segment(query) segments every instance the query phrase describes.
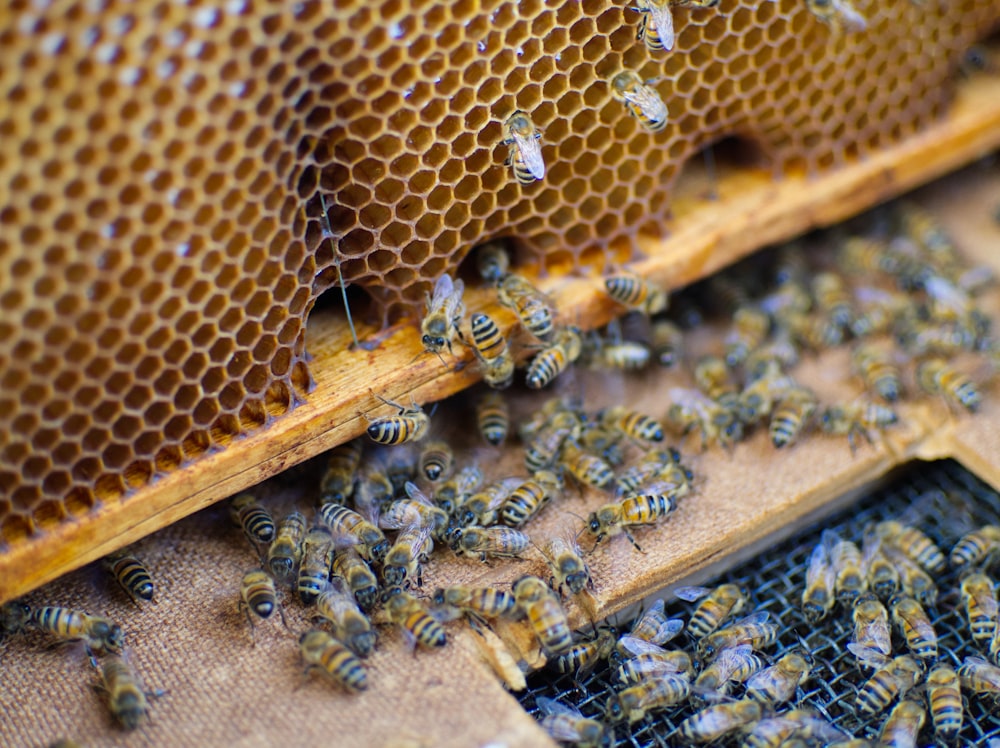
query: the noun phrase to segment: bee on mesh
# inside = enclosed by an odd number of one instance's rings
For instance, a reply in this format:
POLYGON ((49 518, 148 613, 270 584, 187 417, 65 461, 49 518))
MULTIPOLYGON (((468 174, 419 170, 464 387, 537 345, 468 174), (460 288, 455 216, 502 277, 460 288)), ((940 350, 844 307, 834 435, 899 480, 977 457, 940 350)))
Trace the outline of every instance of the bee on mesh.
POLYGON ((691 634, 699 638, 705 637, 715 631, 728 619, 742 612, 749 602, 749 591, 744 587, 729 582, 713 588, 697 586, 678 587, 673 593, 680 599, 688 602, 701 601, 692 613, 687 627, 691 634))
POLYGON ((902 700, 893 709, 883 724, 878 737, 879 745, 892 746, 916 746, 920 732, 926 721, 926 712, 922 702, 907 698, 902 700))
POLYGON ((398 413, 392 416, 388 416, 372 419, 365 415, 369 422, 366 432, 370 438, 377 443, 385 445, 399 445, 409 442, 419 441, 425 437, 429 429, 430 418, 416 403, 411 401, 411 407, 406 407, 375 394, 376 398, 385 404, 398 409, 398 413))
POLYGON ((599 628, 594 638, 578 641, 554 658, 553 665, 558 672, 565 674, 574 673, 578 681, 584 679, 597 665, 601 660, 607 660, 614 650, 618 639, 617 631, 612 627, 605 626, 599 628))
POLYGON ((768 611, 757 611, 701 638, 697 646, 697 652, 703 661, 711 661, 723 651, 747 643, 756 651, 772 645, 776 641, 778 628, 777 624, 769 622, 770 617, 768 611))
POLYGON ((585 717, 579 710, 572 706, 563 704, 555 700, 539 696, 535 701, 541 715, 540 725, 549 735, 554 740, 575 745, 579 748, 598 748, 605 745, 607 737, 605 725, 601 721, 585 717))
POLYGON ((927 613, 917 600, 905 595, 897 595, 890 603, 893 622, 898 628, 905 640, 908 648, 914 656, 924 660, 935 661, 938 655, 938 640, 936 632, 927 613))
POLYGON ((641 683, 646 680, 664 677, 677 677, 689 680, 694 677, 695 670, 691 655, 682 650, 670 649, 627 634, 619 639, 616 651, 612 656, 616 663, 615 679, 626 687, 641 683))
POLYGON ((990 699, 994 705, 1000 704, 1000 667, 978 656, 966 656, 958 672, 962 688, 970 692, 990 699))
POLYGON ((980 645, 993 641, 996 636, 998 615, 999 611, 995 583, 987 574, 970 570, 961 576, 960 590, 963 608, 973 641, 980 645))
POLYGON ((955 739, 961 731, 964 723, 964 710, 960 679, 954 667, 944 663, 939 663, 928 674, 926 678, 927 697, 935 733, 941 739, 949 742, 955 739))
MULTIPOLYGON (((669 114, 668 109, 656 89, 632 70, 625 70, 614 76, 610 81, 610 90, 613 98, 624 103, 627 110, 647 129, 654 133, 663 131, 666 127, 669 114)), ((645 282, 635 278, 636 283, 645 282)), ((650 314, 656 312, 646 310, 650 314)))
POLYGON ((923 676, 923 668, 917 660, 908 655, 901 655, 891 659, 871 650, 868 663, 876 667, 874 672, 858 691, 856 703, 861 712, 869 715, 883 712, 898 697, 902 699, 915 687, 923 676))
POLYGON ((124 550, 107 556, 102 563, 134 603, 139 604, 139 600, 152 601, 155 589, 152 577, 143 562, 133 555, 124 550))
POLYGON ((772 665, 753 675, 747 682, 746 693, 747 697, 763 703, 774 705, 785 703, 793 699, 798 688, 809 679, 813 663, 811 655, 806 650, 793 650, 783 655, 772 665))
POLYGON ((887 557, 883 551, 881 539, 872 527, 866 527, 863 534, 862 555, 862 566, 866 571, 869 589, 873 592, 882 600, 887 601, 900 589, 900 575, 896 567, 887 557))
POLYGON ((277 609, 283 625, 287 630, 288 626, 284 611, 278 600, 273 580, 261 568, 249 571, 243 577, 240 588, 239 610, 245 614, 250 627, 253 645, 256 646, 255 625, 254 620, 268 620, 277 609))
POLYGON ((869 664, 871 660, 870 653, 875 652, 888 657, 891 653, 891 633, 889 625, 889 613, 883 604, 871 592, 860 596, 854 601, 852 616, 854 627, 852 639, 847 645, 847 649, 857 656, 860 664, 869 664))
POLYGON ((761 702, 746 699, 708 706, 685 719, 678 727, 679 733, 688 741, 698 743, 708 743, 716 741, 761 719, 763 712, 761 702))
POLYGON ((631 725, 643 719, 652 712, 661 711, 682 703, 689 697, 691 685, 687 676, 680 674, 666 674, 645 677, 638 682, 621 690, 609 697, 605 707, 606 718, 614 724, 627 720, 631 725))
POLYGON ((302 677, 307 677, 313 672, 319 673, 326 679, 345 688, 350 692, 359 692, 367 689, 367 671, 361 660, 350 650, 326 631, 314 629, 302 634, 299 639, 300 656, 305 667, 302 677))
POLYGON ((748 644, 740 644, 721 650, 710 663, 706 664, 693 683, 692 697, 703 703, 712 703, 717 702, 728 693, 731 683, 743 683, 764 668, 764 661, 753 652, 753 647, 748 644))
POLYGON ((917 563, 908 555, 891 544, 885 544, 884 549, 885 555, 895 566, 899 574, 901 592, 916 599, 923 605, 932 606, 936 603, 938 595, 938 588, 932 577, 917 563))
POLYGON ((528 114, 520 110, 515 110, 503 124, 503 143, 508 146, 508 156, 505 163, 511 167, 516 180, 521 184, 528 184, 544 178, 546 169, 540 146, 541 132, 531 119, 528 114))
POLYGON ((823 540, 813 548, 806 569, 805 584, 802 595, 802 612, 807 621, 814 624, 824 619, 831 611, 836 601, 835 590, 835 584, 836 572, 830 554, 829 542, 823 540))
POLYGON ((847 734, 835 727, 813 711, 808 709, 797 708, 778 714, 766 715, 759 721, 748 727, 743 745, 747 748, 793 748, 815 744, 826 746, 842 745, 839 741, 847 739, 847 734))
POLYGON ((951 566, 958 568, 970 566, 982 562, 986 565, 991 565, 995 562, 997 553, 1000 552, 1000 525, 985 525, 975 530, 971 531, 960 538, 950 552, 949 559, 951 566))
POLYGON ((425 352, 431 352, 441 357, 441 350, 446 347, 452 354, 452 341, 457 337, 462 340, 460 325, 465 309, 463 298, 464 284, 461 279, 453 280, 447 272, 436 281, 432 295, 428 295, 426 301, 426 312, 421 324, 421 340, 425 352))

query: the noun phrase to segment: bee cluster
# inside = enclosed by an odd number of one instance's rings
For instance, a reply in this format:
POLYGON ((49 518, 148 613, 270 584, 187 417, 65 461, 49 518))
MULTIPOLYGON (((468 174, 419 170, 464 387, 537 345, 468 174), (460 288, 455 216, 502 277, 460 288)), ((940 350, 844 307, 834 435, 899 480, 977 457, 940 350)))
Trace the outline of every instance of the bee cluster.
POLYGON ((623 636, 604 627, 596 639, 606 660, 558 675, 537 673, 522 701, 558 741, 597 746, 612 740, 638 746, 712 741, 750 746, 809 745, 839 746, 955 744, 982 745, 1000 738, 1000 719, 994 714, 1000 691, 996 584, 991 574, 1000 558, 1000 497, 956 465, 941 462, 930 468, 919 468, 826 526, 773 548, 742 569, 729 573, 691 611, 689 602, 708 590, 680 587, 668 607, 661 600, 639 616, 623 636), (921 579, 933 570, 933 581, 921 579))

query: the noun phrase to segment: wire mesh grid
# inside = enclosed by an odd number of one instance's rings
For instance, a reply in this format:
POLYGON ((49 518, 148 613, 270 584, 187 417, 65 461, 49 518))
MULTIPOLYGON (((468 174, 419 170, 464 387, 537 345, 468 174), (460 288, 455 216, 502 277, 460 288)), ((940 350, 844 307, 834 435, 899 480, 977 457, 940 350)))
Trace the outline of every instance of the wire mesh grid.
MULTIPOLYGON (((806 646, 814 659, 810 679, 799 688, 795 701, 798 706, 814 709, 847 734, 859 738, 876 738, 887 712, 869 717, 855 709, 856 693, 869 675, 860 671, 852 654, 845 648, 853 633, 850 611, 838 605, 827 619, 817 624, 807 624, 799 609, 808 557, 825 528, 860 543, 865 524, 897 518, 927 533, 946 554, 962 534, 982 524, 1000 524, 1000 495, 955 462, 915 463, 889 485, 862 499, 851 508, 758 555, 753 561, 731 571, 706 585, 732 582, 749 589, 753 605, 747 610, 766 610, 779 625, 777 645, 765 652, 773 660, 793 648, 806 646)), ((537 697, 544 696, 576 707, 586 716, 602 720, 608 697, 621 688, 604 662, 579 683, 575 677, 544 670, 528 678, 528 688, 520 698, 522 705, 538 718, 537 697)), ((936 578, 940 592, 936 607, 928 610, 939 639, 939 658, 957 667, 966 655, 985 655, 972 641, 958 590, 960 571, 949 569, 936 578)), ((620 724, 615 727, 616 745, 645 746, 669 746, 683 741, 676 727, 697 709, 688 704, 650 715, 632 725, 620 724)), ((963 692, 966 707, 964 728, 954 746, 984 746, 989 738, 1000 738, 1000 713, 991 699, 963 692)), ((688 620, 695 604, 667 600, 666 613, 688 620)), ((919 745, 935 745, 929 715, 919 745)), ((694 651, 694 638, 676 639, 668 645, 694 651)), ((894 629, 893 654, 905 652, 905 644, 894 629)), ((623 632, 632 622, 611 620, 623 632)))

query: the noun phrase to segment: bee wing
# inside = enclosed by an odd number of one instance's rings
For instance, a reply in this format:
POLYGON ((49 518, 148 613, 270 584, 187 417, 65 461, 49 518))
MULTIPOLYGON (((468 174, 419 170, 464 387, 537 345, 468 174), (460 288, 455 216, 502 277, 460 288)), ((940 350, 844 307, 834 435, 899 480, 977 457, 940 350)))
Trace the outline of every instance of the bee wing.
POLYGON ((659 625, 659 621, 663 620, 665 603, 661 598, 653 603, 651 607, 643 613, 641 617, 634 622, 632 631, 642 626, 659 625))
POLYGON ((655 122, 664 122, 667 118, 669 113, 666 105, 654 87, 644 84, 633 87, 623 94, 625 100, 639 109, 646 117, 655 122))
POLYGON ((668 3, 664 2, 662 3, 649 3, 648 10, 650 17, 658 32, 662 41, 665 50, 670 52, 673 48, 675 43, 675 34, 672 13, 668 3))
POLYGON ((737 626, 756 625, 766 623, 770 617, 768 611, 757 611, 736 621, 732 626, 737 626))
POLYGON ((918 617, 910 619, 910 624, 914 630, 922 639, 937 642, 937 633, 927 617, 918 617))
POLYGON ((733 672, 734 672, 742 666, 753 652, 752 646, 748 644, 740 644, 723 650, 715 661, 715 664, 722 670, 727 680, 733 672))
POLYGON ((541 151, 539 140, 535 137, 527 136, 519 132, 513 132, 512 137, 515 146, 518 150, 525 166, 529 172, 535 179, 540 180, 544 178, 545 174, 545 166, 541 151))
POLYGON ((463 296, 464 292, 464 282, 460 279, 456 279, 453 284, 453 289, 451 294, 446 301, 446 313, 450 321, 457 317, 461 316, 464 310, 463 296))
POLYGON ((834 0, 834 6, 839 13, 844 23, 852 30, 860 32, 866 30, 867 26, 867 21, 864 16, 855 9, 848 0, 834 0))
POLYGON ((451 276, 446 273, 438 278, 436 282, 431 296, 428 303, 427 312, 431 313, 443 307, 454 292, 454 285, 451 276))
POLYGON ((669 619, 661 623, 656 633, 652 638, 651 641, 657 644, 665 644, 680 634, 684 627, 684 621, 680 619, 669 619))
POLYGON ((435 506, 428 496, 413 483, 408 481, 404 485, 404 489, 408 497, 412 500, 431 508, 435 506))
POLYGON ((415 527, 420 524, 420 514, 412 507, 395 501, 383 515, 379 519, 379 526, 384 529, 390 529, 403 530, 415 527))
POLYGON ((683 672, 678 663, 668 660, 650 660, 642 662, 633 662, 631 668, 638 674, 654 679, 669 676, 673 676, 683 672))
POLYGON ((822 581, 828 585, 832 574, 832 567, 830 561, 828 547, 822 542, 812 550, 806 572, 806 587, 808 588, 822 581))
POLYGON ((887 664, 892 660, 888 656, 877 649, 870 647, 863 646, 855 642, 851 642, 847 644, 847 649, 858 658, 860 664, 875 668, 881 668, 887 664))
MULTIPOLYGON (((540 696, 536 698, 535 702, 541 712, 546 715, 560 715, 571 716, 575 718, 583 716, 576 708, 546 697, 540 696)), ((568 740, 568 738, 559 738, 561 739, 568 740)))
POLYGON ((653 654, 658 655, 663 654, 666 650, 657 644, 649 641, 628 635, 624 635, 619 640, 619 645, 634 656, 649 654, 653 654))
POLYGON ((709 594, 713 589, 701 586, 684 586, 674 590, 675 597, 688 602, 696 601, 709 594))

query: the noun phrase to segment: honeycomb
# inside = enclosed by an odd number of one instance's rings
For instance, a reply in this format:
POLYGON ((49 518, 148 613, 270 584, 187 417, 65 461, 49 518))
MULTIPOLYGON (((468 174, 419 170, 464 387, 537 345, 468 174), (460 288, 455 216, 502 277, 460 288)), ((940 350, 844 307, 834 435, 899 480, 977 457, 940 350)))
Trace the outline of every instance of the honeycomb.
POLYGON ((13 0, 0 21, 0 86, 8 103, 0 117, 0 542, 11 543, 132 492, 290 410, 310 388, 303 332, 308 313, 342 268, 345 278, 372 298, 385 318, 397 316, 422 299, 430 280, 455 267, 471 243, 494 237, 516 237, 520 258, 559 273, 629 259, 637 233, 658 234, 669 211, 670 191, 686 161, 709 143, 737 135, 776 170, 829 167, 903 138, 942 113, 950 95, 949 80, 960 52, 998 23, 1000 8, 993 2, 863 4, 867 33, 841 33, 812 17, 801 0, 756 3, 726 0, 716 9, 676 8, 677 47, 652 55, 636 38, 637 12, 607 0, 491 0, 263 3, 73 2, 13 0), (516 108, 524 109, 544 132, 545 181, 519 186, 505 165, 500 123, 516 108), (606 81, 626 66, 651 80, 672 114, 665 130, 651 134, 610 95, 606 81), (319 189, 329 198, 336 246, 326 239, 319 220, 319 189))

